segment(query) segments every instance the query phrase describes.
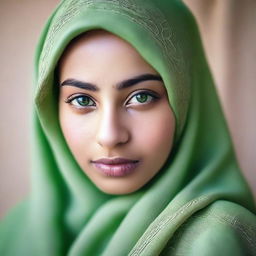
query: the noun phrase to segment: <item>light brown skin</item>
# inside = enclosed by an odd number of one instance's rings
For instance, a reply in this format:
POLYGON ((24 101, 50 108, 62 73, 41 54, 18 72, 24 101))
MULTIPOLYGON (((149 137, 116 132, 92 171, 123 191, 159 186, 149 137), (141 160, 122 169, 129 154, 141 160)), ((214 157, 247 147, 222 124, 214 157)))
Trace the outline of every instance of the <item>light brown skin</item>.
POLYGON ((105 193, 114 194, 125 194, 133 192, 139 189, 151 180, 161 169, 171 151, 175 127, 175 118, 169 103, 167 93, 163 82, 150 79, 139 82, 127 88, 118 90, 116 86, 121 82, 145 74, 159 75, 139 54, 132 46, 122 39, 110 33, 101 30, 88 32, 70 44, 61 59, 59 66, 60 84, 69 79, 74 79, 96 85, 99 90, 93 91, 76 87, 68 82, 60 87, 59 108, 60 124, 65 138, 70 149, 81 168, 96 186, 105 193), (116 158, 118 157, 135 160, 139 163, 132 173, 118 177, 105 175, 91 162, 101 158, 116 158), (138 97, 144 97, 144 102, 139 102, 138 97), (66 101, 73 94, 71 102, 66 101), (153 93, 156 98, 146 93, 153 93), (136 95, 143 92, 144 94, 136 95))

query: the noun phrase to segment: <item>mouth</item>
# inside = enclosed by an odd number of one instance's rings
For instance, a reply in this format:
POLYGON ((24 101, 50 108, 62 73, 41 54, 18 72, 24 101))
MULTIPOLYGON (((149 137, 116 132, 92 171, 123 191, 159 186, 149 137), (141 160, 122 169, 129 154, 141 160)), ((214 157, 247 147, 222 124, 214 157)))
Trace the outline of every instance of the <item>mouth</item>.
POLYGON ((127 175, 135 171, 137 166, 139 165, 139 160, 135 160, 123 158, 101 158, 91 162, 97 170, 107 176, 116 177, 122 177, 127 175))

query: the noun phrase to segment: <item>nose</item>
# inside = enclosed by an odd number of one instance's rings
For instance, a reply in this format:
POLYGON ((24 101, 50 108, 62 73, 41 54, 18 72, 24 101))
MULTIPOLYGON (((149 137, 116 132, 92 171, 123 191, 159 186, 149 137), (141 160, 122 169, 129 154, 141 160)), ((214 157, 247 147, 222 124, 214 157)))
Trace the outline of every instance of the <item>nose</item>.
POLYGON ((114 109, 110 110, 106 110, 101 114, 98 126, 97 137, 97 143, 102 147, 109 149, 125 144, 130 140, 130 133, 125 121, 124 118, 121 113, 118 113, 118 111, 114 109))

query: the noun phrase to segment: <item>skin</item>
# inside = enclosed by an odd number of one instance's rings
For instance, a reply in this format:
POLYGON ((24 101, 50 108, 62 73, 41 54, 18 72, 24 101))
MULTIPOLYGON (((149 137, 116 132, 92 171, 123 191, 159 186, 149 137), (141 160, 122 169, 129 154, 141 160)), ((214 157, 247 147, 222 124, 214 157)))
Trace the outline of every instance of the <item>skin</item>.
POLYGON ((167 159, 172 147, 175 125, 175 120, 173 112, 169 104, 167 93, 164 85, 159 75, 139 54, 132 46, 122 39, 105 31, 98 30, 84 34, 70 44, 65 51, 59 63, 60 92, 59 99, 59 112, 60 124, 67 143, 74 157, 84 172, 99 189, 108 194, 128 194, 141 188, 159 172, 167 159), (136 167, 130 173, 116 177, 116 176, 107 175, 98 169, 92 161, 102 158, 124 158, 136 161, 136 167), (139 76, 143 77, 125 88, 120 89, 120 83, 139 76), (98 89, 94 91, 89 88, 86 83, 91 84, 98 89))

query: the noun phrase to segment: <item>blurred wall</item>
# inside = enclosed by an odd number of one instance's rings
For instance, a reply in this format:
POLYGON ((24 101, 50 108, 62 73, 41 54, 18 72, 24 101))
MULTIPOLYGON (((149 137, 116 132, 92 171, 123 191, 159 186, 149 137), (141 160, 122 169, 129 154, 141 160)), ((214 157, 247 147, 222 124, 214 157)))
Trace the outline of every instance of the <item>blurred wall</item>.
MULTIPOLYGON (((29 189, 29 127, 33 61, 34 50, 41 30, 47 18, 60 0, 0 0, 0 54, 1 58, 0 69, 1 90, 0 97, 0 114, 1 118, 0 127, 0 160, 1 164, 0 175, 0 219, 9 208, 13 206, 25 196, 29 189)), ((240 0, 185 0, 198 20, 207 54, 231 129, 240 163, 256 195, 256 175, 255 171, 256 161, 256 120, 255 116, 256 104, 256 74, 255 70, 256 62, 256 49, 254 45, 256 40, 256 17, 255 8, 256 2, 252 0, 245 0, 242 5, 240 0)))
POLYGON ((13 206, 25 196, 29 189, 29 154, 28 150, 29 142, 29 129, 31 93, 33 68, 33 59, 35 46, 42 28, 47 18, 55 7, 60 1, 56 0, 0 0, 0 63, 0 114, 1 118, 0 125, 0 161, 1 165, 0 170, 0 219, 6 212, 6 210, 13 206))
POLYGON ((232 136, 237 156, 242 170, 256 198, 256 42, 256 0, 184 0, 196 18, 201 34, 206 53, 215 81, 215 82, 232 136))

